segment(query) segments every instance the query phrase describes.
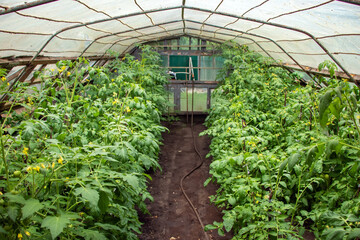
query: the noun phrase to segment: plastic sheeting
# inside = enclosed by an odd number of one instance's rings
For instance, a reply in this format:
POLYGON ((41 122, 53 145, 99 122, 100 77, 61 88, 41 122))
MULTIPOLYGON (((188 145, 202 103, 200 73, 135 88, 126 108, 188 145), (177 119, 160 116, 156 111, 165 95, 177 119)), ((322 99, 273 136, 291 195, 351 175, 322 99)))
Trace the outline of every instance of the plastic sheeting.
POLYGON ((48 1, 41 5, 41 1, 0 0, 0 58, 28 56, 35 57, 41 56, 56 57, 102 56, 110 49, 122 53, 130 52, 135 44, 180 36, 192 36, 220 42, 232 40, 240 44, 244 44, 264 55, 269 55, 280 62, 292 65, 299 65, 317 68, 318 64, 325 60, 337 62, 340 71, 347 71, 353 74, 360 74, 360 1, 349 2, 326 0, 210 0, 206 1, 190 0, 101 0, 68 0, 48 1), (26 4, 36 4, 26 9, 26 4), (20 6, 17 11, 9 11, 20 6))

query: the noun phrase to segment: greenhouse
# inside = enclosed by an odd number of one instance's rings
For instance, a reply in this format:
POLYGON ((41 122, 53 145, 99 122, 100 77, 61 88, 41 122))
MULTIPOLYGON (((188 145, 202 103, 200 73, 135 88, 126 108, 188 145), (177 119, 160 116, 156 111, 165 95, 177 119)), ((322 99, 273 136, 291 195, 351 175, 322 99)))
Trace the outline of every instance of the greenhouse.
POLYGON ((27 0, 0 0, 0 197, 0 239, 60 239, 109 240, 125 239, 156 240, 295 239, 360 240, 360 0, 252 0, 211 0, 205 1, 183 0, 154 1, 144 0, 27 0))

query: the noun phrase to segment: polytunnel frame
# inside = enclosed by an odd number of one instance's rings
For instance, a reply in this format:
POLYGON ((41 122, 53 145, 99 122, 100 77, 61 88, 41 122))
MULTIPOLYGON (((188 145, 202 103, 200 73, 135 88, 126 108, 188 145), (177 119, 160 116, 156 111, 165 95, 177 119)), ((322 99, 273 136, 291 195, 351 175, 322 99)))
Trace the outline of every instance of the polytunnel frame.
MULTIPOLYGON (((38 56, 42 51, 50 42, 54 38, 59 34, 68 30, 76 28, 94 24, 113 20, 121 18, 125 18, 131 16, 135 16, 143 14, 151 13, 156 12, 176 9, 181 7, 170 7, 168 8, 153 10, 138 12, 105 19, 97 20, 90 22, 76 25, 64 28, 58 31, 51 36, 43 45, 38 51, 35 55, 28 63, 29 66, 38 56)), ((261 37, 273 42, 296 64, 305 72, 307 73, 307 71, 289 54, 278 44, 270 38, 263 37, 259 35, 256 35, 261 37)), ((119 34, 138 30, 167 24, 172 22, 167 22, 165 23, 149 25, 147 27, 143 27, 135 29, 128 30, 108 35, 111 36, 119 34)), ((20 79, 21 79, 26 71, 26 68, 24 68, 23 72, 19 75, 15 81, 11 84, 10 89, 11 90, 14 84, 20 79)), ((182 21, 184 26, 186 21, 192 21, 183 19, 176 22, 182 21)), ((209 24, 194 21, 195 23, 209 25, 209 24)), ((251 35, 255 35, 243 32, 240 33, 251 35)), ((93 44, 96 40, 95 38, 91 44, 93 44)), ((214 27, 221 28, 220 26, 216 26, 214 27)), ((186 29, 183 28, 183 33, 186 29)), ((229 29, 223 28, 227 31, 229 29)), ((180 8, 185 8, 183 6, 180 8)), ((186 9, 190 7, 185 7, 186 9)), ((80 56, 84 55, 82 53, 80 56)), ((139 37, 134 37, 137 38, 139 37)))
MULTIPOLYGON (((267 50, 266 50, 258 43, 254 40, 254 39, 242 36, 225 33, 218 33, 216 34, 229 36, 237 38, 243 38, 251 41, 257 45, 260 49, 272 59, 276 62, 276 60, 269 54, 267 50)), ((132 39, 137 38, 139 37, 129 37, 131 38, 116 40, 118 41, 113 42, 109 49, 110 49, 117 43, 122 41, 126 41, 132 39)), ((310 76, 312 75, 306 70, 294 59, 292 60, 305 72, 310 76)), ((292 56, 291 56, 280 46, 275 42, 273 43, 278 46, 286 54, 292 59, 292 56)), ((142 37, 160 33, 162 32, 157 32, 155 33, 149 34, 141 36, 142 37)), ((183 28, 179 28, 170 30, 168 31, 177 31, 182 29, 183 28)), ((212 31, 206 30, 202 30, 202 31, 210 33, 215 33, 212 31)), ((199 30, 191 27, 187 27, 187 29, 192 30, 199 30)), ((186 21, 198 23, 200 24, 200 22, 186 20, 186 21)), ((218 38, 214 38, 218 43, 218 40, 223 40, 218 38)), ((321 86, 315 79, 314 81, 321 87, 321 86)), ((108 35, 109 36, 112 36, 117 34, 115 32, 114 34, 108 35)), ((188 34, 186 33, 182 35, 179 36, 185 36, 188 34)), ((301 79, 299 80, 304 83, 306 82, 301 79)), ((259 36, 261 38, 262 38, 269 39, 264 37, 259 36)), ((212 41, 214 40, 207 39, 206 40, 212 41)), ((194 35, 195 37, 199 37, 200 36, 194 35)), ((182 20, 180 20, 175 21, 178 22, 182 20)), ((166 37, 162 38, 166 40, 166 37)), ((269 41, 273 41, 271 38, 269 41)), ((285 67, 288 71, 289 71, 289 69, 285 67)), ((284 66, 279 65, 283 68, 284 66)), ((206 24, 204 25, 208 25, 210 24, 206 24)), ((103 37, 107 37, 107 36, 103 36, 103 37)), ((105 52, 103 56, 106 54, 105 52)), ((224 42, 226 41, 221 41, 224 42)))
MULTIPOLYGON (((59 34, 66 31, 80 27, 86 26, 127 17, 136 16, 144 14, 147 16, 148 13, 152 13, 162 11, 178 9, 182 9, 183 32, 185 32, 186 27, 185 22, 190 20, 184 20, 184 10, 187 9, 205 12, 207 13, 220 15, 244 20, 263 24, 286 29, 293 31, 299 32, 308 36, 332 59, 355 84, 359 86, 357 82, 351 75, 333 55, 328 51, 326 47, 321 44, 313 35, 306 31, 296 28, 287 26, 282 24, 272 23, 260 20, 246 17, 236 15, 222 12, 218 12, 200 8, 195 7, 185 6, 186 0, 183 1, 181 6, 170 7, 145 11, 137 12, 109 18, 97 20, 85 23, 79 24, 64 28, 59 30, 50 37, 27 64, 28 66, 37 58, 44 48, 48 45, 51 40, 59 34)), ((32 5, 20 8, 14 8, 7 11, 0 12, 0 15, 16 11, 25 9, 55 1, 58 0, 46 0, 42 1, 37 1, 32 5)), ((9 89, 11 91, 13 86, 23 75, 27 69, 26 66, 23 71, 15 81, 14 80, 9 89)), ((297 64, 302 69, 303 69, 301 65, 297 64)), ((206 19, 205 21, 200 24, 205 24, 206 19)), ((360 3, 353 3, 358 5, 360 3)), ((228 30, 227 28, 224 29, 228 30)))
MULTIPOLYGON (((239 30, 232 29, 206 23, 190 20, 183 19, 181 20, 175 20, 170 22, 155 24, 157 25, 148 25, 144 27, 136 28, 137 29, 123 31, 101 36, 93 40, 83 51, 80 55, 79 57, 83 56, 87 49, 98 40, 104 38, 133 31, 140 30, 157 26, 180 22, 182 21, 183 23, 190 22, 198 24, 200 24, 230 31, 234 31, 240 33, 249 35, 265 39, 270 41, 273 43, 289 57, 295 64, 299 66, 301 70, 311 76, 311 74, 300 64, 280 45, 277 42, 270 38, 255 34, 251 33, 244 32, 239 30)), ((108 49, 111 49, 114 45, 118 43, 118 42, 125 41, 136 38, 139 38, 139 36, 135 36, 137 37, 132 37, 115 41, 108 49)), ((250 39, 259 46, 261 50, 262 50, 270 57, 276 62, 276 60, 262 47, 253 39, 249 38, 246 39, 250 39)), ((207 32, 214 33, 222 35, 226 35, 227 34, 212 32, 214 31, 205 31, 207 32)), ((195 30, 199 30, 197 29, 187 27, 186 29, 195 30)), ((242 36, 236 35, 230 35, 237 38, 242 36)), ((169 31, 181 30, 181 28, 171 30, 169 31)), ((321 86, 315 79, 314 81, 321 87, 321 86)), ((149 35, 142 35, 141 37, 147 36, 152 34, 147 34, 149 35)), ((153 34, 155 34, 161 33, 162 32, 157 32, 153 34)), ((200 31, 204 31, 206 30, 202 30, 200 31)))

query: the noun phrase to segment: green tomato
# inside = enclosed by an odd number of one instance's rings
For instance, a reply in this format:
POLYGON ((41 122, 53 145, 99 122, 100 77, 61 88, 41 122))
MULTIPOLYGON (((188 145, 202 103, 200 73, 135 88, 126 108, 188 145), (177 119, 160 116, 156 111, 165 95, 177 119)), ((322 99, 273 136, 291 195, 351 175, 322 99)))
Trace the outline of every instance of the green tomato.
POLYGON ((10 193, 14 195, 20 194, 19 193, 19 191, 15 190, 11 190, 11 192, 10 193))
POLYGON ((4 199, 0 199, 0 205, 4 205, 5 203, 4 199))
POLYGON ((15 176, 13 177, 21 178, 22 174, 21 171, 17 170, 18 171, 14 171, 13 175, 15 176))

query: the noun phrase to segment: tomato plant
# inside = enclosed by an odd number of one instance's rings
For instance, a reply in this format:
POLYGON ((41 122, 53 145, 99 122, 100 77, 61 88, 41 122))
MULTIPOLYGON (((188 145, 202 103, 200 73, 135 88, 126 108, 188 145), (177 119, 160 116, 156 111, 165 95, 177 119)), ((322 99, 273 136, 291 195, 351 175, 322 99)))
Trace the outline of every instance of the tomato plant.
MULTIPOLYGON (((208 225, 206 229, 218 229, 220 234, 232 230, 235 234, 234 239, 301 239, 305 231, 312 231, 317 238, 332 239, 354 239, 360 236, 359 201, 360 166, 359 97, 359 89, 355 84, 339 79, 334 75, 327 79, 322 77, 315 80, 324 86, 320 88, 310 82, 305 86, 298 81, 300 74, 288 72, 284 69, 276 66, 270 61, 244 47, 235 47, 223 46, 224 67, 222 74, 226 76, 213 94, 216 101, 210 110, 206 123, 208 129, 201 134, 208 134, 212 139, 210 156, 214 158, 209 170, 212 176, 207 182, 214 181, 220 185, 216 195, 211 197, 213 202, 224 209, 223 221, 208 225)), ((325 62, 319 68, 329 68, 331 73, 335 73, 333 64, 325 62)))
MULTIPOLYGON (((160 167, 157 161, 161 136, 165 128, 160 125, 161 114, 166 108, 166 95, 163 85, 167 83, 167 77, 158 64, 160 60, 159 55, 151 51, 149 47, 143 46, 141 60, 135 60, 130 54, 121 59, 116 56, 114 61, 104 67, 91 67, 86 59, 80 59, 76 61, 59 61, 56 69, 48 69, 37 74, 41 81, 40 88, 31 87, 26 84, 18 84, 14 91, 6 92, 12 100, 12 104, 1 120, 1 144, 0 203, 1 221, 0 234, 2 238, 21 239, 137 239, 141 224, 138 219, 136 207, 146 212, 145 199, 153 199, 147 190, 146 182, 151 179, 146 170, 160 167), (17 106, 22 107, 22 111, 12 111, 17 106)), ((7 89, 2 87, 2 94, 7 89)))

